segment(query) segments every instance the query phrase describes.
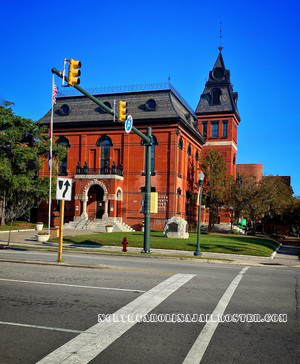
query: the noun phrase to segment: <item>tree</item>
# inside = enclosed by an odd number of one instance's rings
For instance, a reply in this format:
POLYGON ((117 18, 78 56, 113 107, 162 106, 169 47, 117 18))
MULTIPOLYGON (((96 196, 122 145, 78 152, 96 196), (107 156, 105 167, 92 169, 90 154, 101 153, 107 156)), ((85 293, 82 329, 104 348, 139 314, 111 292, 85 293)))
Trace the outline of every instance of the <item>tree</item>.
POLYGON ((276 176, 265 176, 259 181, 252 177, 243 177, 243 188, 245 197, 243 201, 243 211, 251 221, 253 233, 255 233, 257 224, 258 222, 267 223, 274 222, 277 217, 282 215, 291 202, 292 196, 292 190, 284 183, 280 177, 276 176))
MULTIPOLYGON (((46 158, 49 151, 49 139, 47 134, 45 134, 45 129, 35 122, 15 115, 12 109, 13 103, 6 101, 0 107, 0 203, 1 225, 5 225, 5 221, 12 221, 25 214, 33 207, 43 200, 47 200, 48 196, 49 184, 48 178, 39 178, 38 174, 43 158, 46 158), (21 208, 19 201, 23 202, 23 207, 21 208)), ((65 150, 59 146, 55 146, 53 154, 63 158, 65 150)))
POLYGON ((231 175, 226 182, 226 189, 224 195, 223 207, 230 213, 231 231, 233 228, 234 221, 237 221, 241 215, 244 207, 246 196, 245 192, 246 188, 246 184, 243 188, 243 182, 239 175, 236 181, 231 175))
POLYGON ((202 170, 205 175, 205 179, 203 188, 204 194, 206 201, 206 205, 209 209, 209 223, 208 230, 211 231, 214 225, 217 221, 219 215, 219 211, 223 204, 226 188, 226 165, 223 156, 218 152, 213 150, 208 154, 202 158, 201 162, 201 166, 202 170))

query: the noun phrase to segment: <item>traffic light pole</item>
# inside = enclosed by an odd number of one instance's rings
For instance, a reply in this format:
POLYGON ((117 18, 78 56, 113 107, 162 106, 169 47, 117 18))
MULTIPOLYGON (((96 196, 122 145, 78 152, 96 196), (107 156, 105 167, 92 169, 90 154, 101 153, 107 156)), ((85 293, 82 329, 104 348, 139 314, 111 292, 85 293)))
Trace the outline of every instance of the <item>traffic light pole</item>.
POLYGON ((146 152, 145 155, 145 190, 144 197, 145 195, 144 202, 144 248, 143 253, 150 253, 150 206, 151 184, 151 159, 152 137, 152 128, 148 126, 147 131, 147 136, 151 143, 145 143, 146 152))
MULTIPOLYGON (((150 253, 150 205, 151 183, 151 159, 152 137, 152 131, 151 127, 147 128, 147 136, 141 132, 135 127, 133 125, 131 130, 143 139, 146 150, 145 157, 145 189, 144 212, 144 248, 143 253, 150 253)), ((74 84, 73 87, 86 96, 95 103, 108 113, 118 118, 118 114, 112 109, 111 109, 95 97, 79 86, 74 84)), ((52 68, 51 72, 68 82, 68 78, 65 76, 63 76, 63 72, 58 71, 56 68, 52 68)))

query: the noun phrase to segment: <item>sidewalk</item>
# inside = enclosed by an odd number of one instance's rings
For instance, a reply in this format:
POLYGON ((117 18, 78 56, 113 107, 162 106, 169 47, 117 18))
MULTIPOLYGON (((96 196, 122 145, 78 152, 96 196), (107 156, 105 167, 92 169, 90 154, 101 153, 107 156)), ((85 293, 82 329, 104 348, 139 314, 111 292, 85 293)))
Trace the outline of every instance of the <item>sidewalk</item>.
MULTIPOLYGON (((264 257, 244 255, 228 254, 203 252, 201 259, 194 257, 194 251, 186 251, 159 249, 151 249, 151 254, 147 255, 147 257, 159 257, 187 259, 199 259, 199 262, 204 262, 224 264, 252 265, 257 266, 279 266, 300 267, 300 261, 295 259, 293 260, 286 260, 282 263, 276 260, 277 254, 274 259, 271 257, 264 257)), ((58 243, 41 243, 36 240, 36 230, 25 231, 12 232, 11 237, 11 247, 21 247, 30 249, 49 250, 54 250, 58 247, 58 243)), ((122 246, 100 246, 91 245, 63 244, 64 252, 71 251, 69 252, 104 254, 110 254, 114 255, 119 254, 124 256, 126 254, 122 250, 122 246)), ((146 255, 141 254, 141 248, 133 247, 129 244, 126 255, 144 256, 146 255)), ((90 234, 90 231, 67 230, 67 235, 79 235, 90 234)), ((7 243, 8 232, 0 232, 0 245, 7 243)), ((0 258, 1 256, 1 249, 0 251, 0 258)))

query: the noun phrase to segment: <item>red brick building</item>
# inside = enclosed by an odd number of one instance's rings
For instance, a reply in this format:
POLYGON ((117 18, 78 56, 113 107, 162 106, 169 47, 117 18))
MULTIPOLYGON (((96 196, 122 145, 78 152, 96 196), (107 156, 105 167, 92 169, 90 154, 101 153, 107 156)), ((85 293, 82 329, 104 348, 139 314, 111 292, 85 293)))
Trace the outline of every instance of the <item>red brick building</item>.
MULTIPOLYGON (((127 112, 133 116, 134 125, 145 134, 147 127, 151 127, 154 138, 151 159, 151 190, 158 192, 158 214, 151 214, 151 228, 162 229, 167 218, 177 215, 184 218, 190 223, 196 220, 196 199, 198 175, 200 171, 199 161, 201 154, 214 149, 223 154, 226 162, 228 175, 236 176, 237 130, 240 120, 237 108, 237 93, 233 91, 230 79, 230 72, 225 67, 222 54, 220 50, 195 112, 189 106, 171 85, 161 86, 156 89, 130 90, 126 92, 110 92, 93 94, 110 108, 120 100, 127 100, 127 112)), ((114 123, 111 115, 102 111, 96 104, 84 96, 66 96, 61 93, 54 108, 54 142, 65 145, 68 151, 67 157, 59 162, 59 175, 73 179, 73 200, 66 203, 65 214, 65 222, 74 221, 73 227, 83 223, 87 225, 89 221, 112 222, 121 220, 136 229, 140 229, 143 221, 142 206, 142 193, 145 183, 144 169, 145 149, 141 142, 141 138, 132 132, 128 134, 124 131, 124 124, 114 123)), ((42 204, 39 210, 39 220, 46 222, 48 217, 48 204, 42 204)), ((54 201, 52 215, 52 225, 58 225, 58 207, 54 201)), ((50 110, 39 122, 43 124, 50 124, 50 110)), ((46 162, 40 176, 48 175, 46 162)))
MULTIPOLYGON (((66 145, 68 150, 67 156, 59 165, 59 175, 73 179, 73 200, 66 203, 65 222, 96 219, 108 221, 122 220, 134 228, 139 229, 143 221, 142 206, 142 193, 145 183, 144 168, 145 148, 141 142, 141 138, 132 132, 128 134, 124 131, 124 124, 114 123, 111 115, 102 111, 97 105, 84 96, 74 96, 70 97, 58 97, 54 110, 54 127, 55 143, 66 145)), ((151 216, 151 228, 163 229, 166 218, 176 215, 186 218, 187 214, 196 212, 192 209, 189 197, 194 191, 199 171, 199 163, 202 147, 205 141, 198 128, 196 115, 171 85, 156 91, 145 91, 95 95, 107 105, 113 107, 115 101, 126 100, 128 113, 133 116, 135 126, 146 134, 146 128, 151 126, 154 142, 151 155, 152 191, 158 192, 159 205, 157 214, 151 216)), ((47 221, 47 205, 43 204, 39 210, 39 220, 47 221)), ((50 120, 50 110, 39 122, 47 125, 50 120)), ((55 218, 57 206, 53 203, 54 225, 58 223, 55 218)), ((49 174, 46 163, 40 176, 49 174)))

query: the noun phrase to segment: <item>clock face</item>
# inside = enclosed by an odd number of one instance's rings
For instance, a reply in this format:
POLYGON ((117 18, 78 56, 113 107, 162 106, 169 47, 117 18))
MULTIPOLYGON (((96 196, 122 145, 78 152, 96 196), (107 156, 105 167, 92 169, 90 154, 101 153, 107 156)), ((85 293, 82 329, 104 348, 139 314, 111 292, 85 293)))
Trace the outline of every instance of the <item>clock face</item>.
POLYGON ((213 72, 213 77, 216 79, 222 79, 224 75, 224 70, 222 68, 218 67, 214 69, 213 72))

